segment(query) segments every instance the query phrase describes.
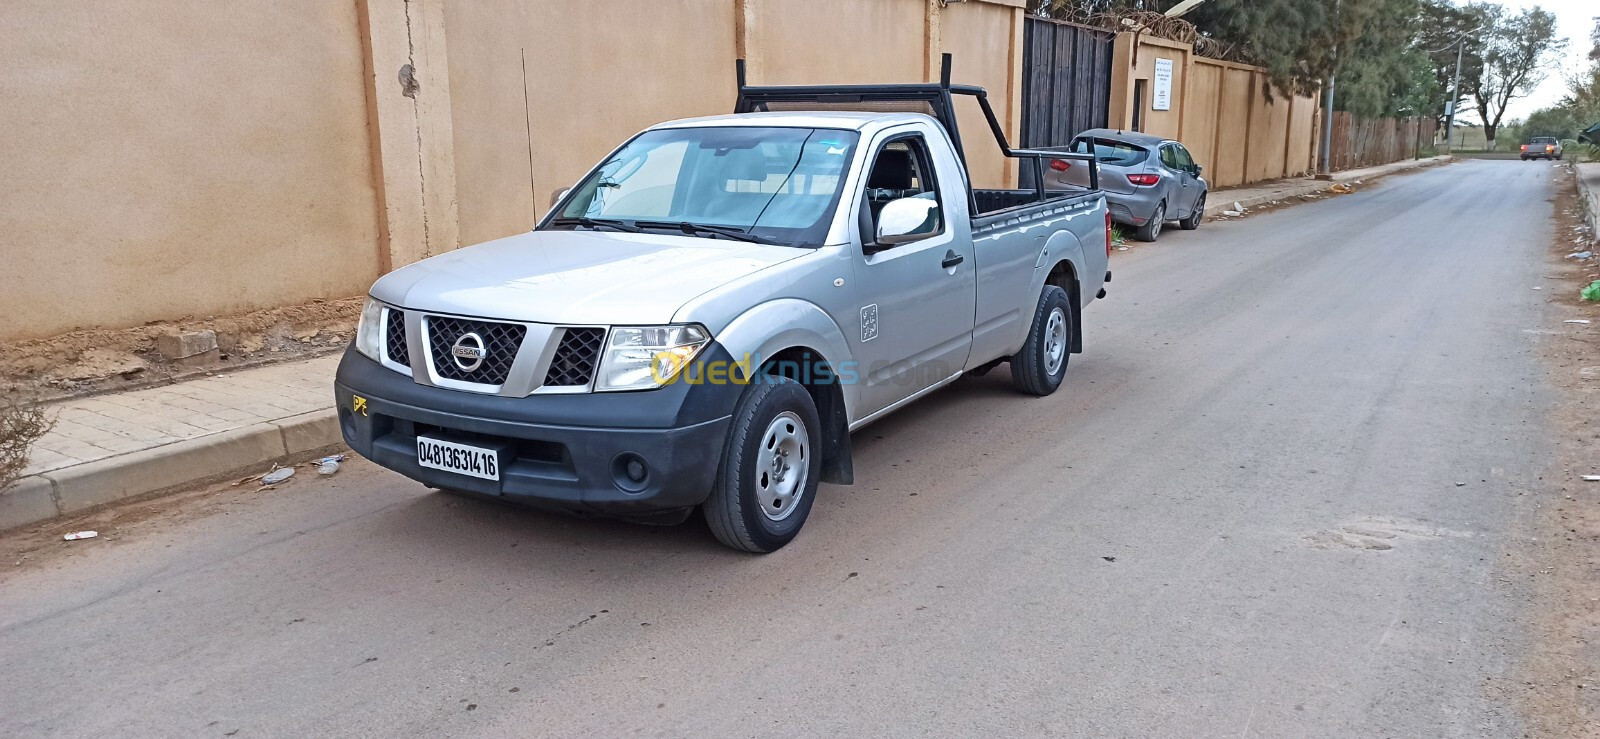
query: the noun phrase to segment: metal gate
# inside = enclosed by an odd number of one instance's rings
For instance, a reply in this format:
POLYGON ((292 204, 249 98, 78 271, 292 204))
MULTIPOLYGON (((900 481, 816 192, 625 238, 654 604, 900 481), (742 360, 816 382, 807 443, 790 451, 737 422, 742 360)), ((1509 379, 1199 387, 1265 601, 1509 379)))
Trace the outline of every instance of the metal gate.
POLYGON ((1025 20, 1024 41, 1021 146, 1025 148, 1064 146, 1080 131, 1107 125, 1114 35, 1111 31, 1030 16, 1025 20))

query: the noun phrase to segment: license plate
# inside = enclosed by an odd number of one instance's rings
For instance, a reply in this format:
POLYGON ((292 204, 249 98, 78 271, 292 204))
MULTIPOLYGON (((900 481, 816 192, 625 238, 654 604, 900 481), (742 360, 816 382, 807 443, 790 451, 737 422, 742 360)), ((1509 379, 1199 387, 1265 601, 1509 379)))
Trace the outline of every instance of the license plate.
POLYGON ((421 466, 496 481, 500 480, 499 456, 496 450, 419 436, 417 440, 418 461, 421 466))

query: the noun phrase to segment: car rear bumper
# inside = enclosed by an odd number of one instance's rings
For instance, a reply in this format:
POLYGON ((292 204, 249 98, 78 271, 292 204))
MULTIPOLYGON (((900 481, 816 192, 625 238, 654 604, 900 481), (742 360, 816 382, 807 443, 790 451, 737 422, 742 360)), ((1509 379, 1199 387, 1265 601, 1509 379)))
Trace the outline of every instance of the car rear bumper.
POLYGON ((1152 217, 1161 198, 1160 189, 1155 187, 1141 189, 1131 194, 1109 192, 1105 194, 1113 222, 1137 226, 1143 225, 1152 217))
POLYGON ((406 376, 383 367, 350 349, 339 366, 335 389, 340 424, 345 441, 356 453, 428 486, 463 491, 576 514, 648 518, 679 512, 704 502, 714 481, 733 407, 743 386, 676 383, 660 390, 622 393, 593 393, 506 398, 419 385, 406 376), (499 450, 502 460, 499 481, 420 466, 417 450, 418 435, 499 450), (646 472, 641 480, 629 476, 630 462, 637 462, 646 472))

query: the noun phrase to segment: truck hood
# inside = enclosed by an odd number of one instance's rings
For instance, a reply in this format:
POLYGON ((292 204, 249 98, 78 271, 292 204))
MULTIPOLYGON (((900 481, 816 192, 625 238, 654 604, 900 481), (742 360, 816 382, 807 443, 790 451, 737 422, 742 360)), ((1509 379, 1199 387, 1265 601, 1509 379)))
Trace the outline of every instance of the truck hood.
POLYGON ((678 309, 691 299, 728 282, 802 255, 803 248, 671 235, 588 231, 534 231, 464 248, 401 268, 379 279, 370 293, 378 300, 409 309, 477 317, 552 324, 661 324, 670 322, 678 309))

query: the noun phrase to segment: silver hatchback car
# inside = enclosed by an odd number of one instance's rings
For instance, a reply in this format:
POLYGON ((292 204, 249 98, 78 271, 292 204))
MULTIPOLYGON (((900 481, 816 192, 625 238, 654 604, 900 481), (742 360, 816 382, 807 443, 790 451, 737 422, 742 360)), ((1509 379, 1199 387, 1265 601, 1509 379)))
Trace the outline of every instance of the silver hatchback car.
MULTIPOLYGON (((1113 221, 1136 227, 1134 238, 1141 241, 1155 241, 1167 220, 1174 220, 1185 230, 1197 229, 1203 218, 1208 185, 1189 152, 1180 142, 1147 134, 1106 129, 1091 129, 1080 133, 1068 148, 1075 153, 1090 153, 1091 148, 1099 164, 1099 184, 1103 188, 1113 221)), ((1047 189, 1075 189, 1088 186, 1086 169, 1067 160, 1054 160, 1046 175, 1047 189)))

